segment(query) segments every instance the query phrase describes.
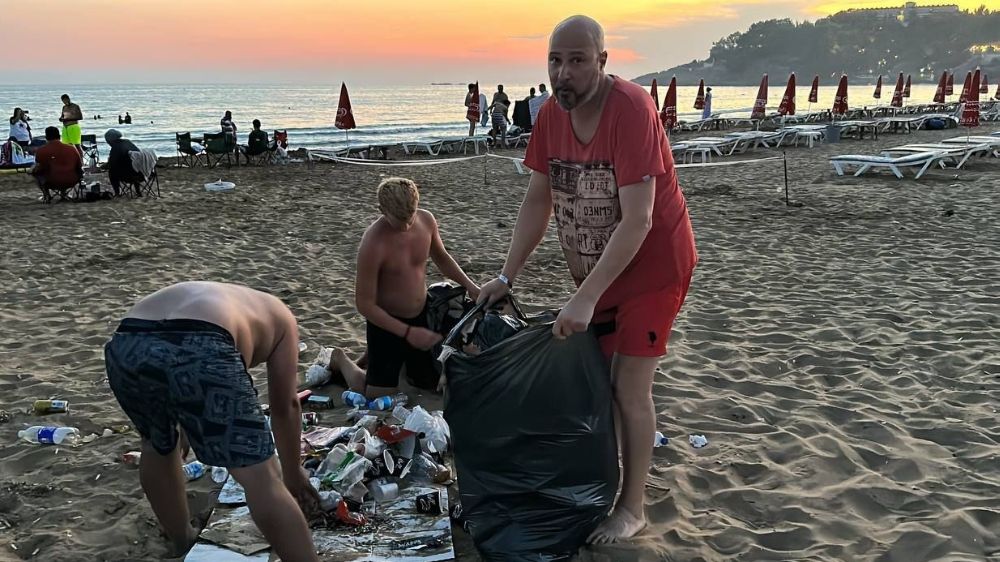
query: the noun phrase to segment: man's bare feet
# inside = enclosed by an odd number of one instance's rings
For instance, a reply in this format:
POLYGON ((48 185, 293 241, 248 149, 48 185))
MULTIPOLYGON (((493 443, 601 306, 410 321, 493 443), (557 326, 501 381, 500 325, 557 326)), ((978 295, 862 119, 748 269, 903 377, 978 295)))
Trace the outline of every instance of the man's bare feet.
POLYGON ((364 370, 360 368, 350 359, 342 348, 337 347, 333 349, 330 367, 331 371, 340 373, 344 378, 347 384, 349 389, 359 392, 364 392, 366 384, 366 374, 364 370))
POLYGON ((187 553, 197 540, 199 536, 200 531, 192 526, 189 526, 186 533, 186 536, 180 541, 173 540, 171 541, 175 556, 182 556, 187 553))
POLYGON ((644 517, 637 517, 623 507, 616 507, 612 512, 588 537, 587 542, 591 544, 606 544, 629 539, 643 530, 647 523, 644 517))

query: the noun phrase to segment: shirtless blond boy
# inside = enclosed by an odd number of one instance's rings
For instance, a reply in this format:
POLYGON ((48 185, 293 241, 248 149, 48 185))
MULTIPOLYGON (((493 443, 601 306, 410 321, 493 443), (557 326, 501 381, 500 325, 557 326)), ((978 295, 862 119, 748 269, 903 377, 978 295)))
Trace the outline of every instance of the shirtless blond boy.
POLYGON ((474 300, 478 297, 479 289, 447 251, 440 236, 436 220, 430 212, 418 208, 419 198, 418 187, 411 179, 389 177, 378 186, 378 205, 382 216, 368 227, 362 238, 358 254, 356 281, 356 308, 367 320, 368 363, 366 372, 349 360, 341 349, 336 351, 334 359, 350 388, 371 397, 388 395, 396 391, 403 366, 411 383, 421 388, 436 388, 438 379, 431 350, 443 337, 428 329, 426 315, 426 264, 429 257, 444 276, 460 284, 474 300))
POLYGON ((105 349, 108 380, 117 400, 142 437, 140 482, 153 510, 176 549, 183 552, 197 539, 198 531, 191 526, 180 455, 178 424, 184 431, 199 460, 207 465, 226 467, 245 490, 252 518, 283 561, 318 561, 303 510, 312 510, 319 498, 299 465, 301 413, 297 395, 298 331, 293 313, 276 297, 242 286, 207 282, 185 282, 166 287, 140 300, 127 314, 105 349), (266 362, 272 429, 268 428, 247 369, 266 362), (276 440, 281 466, 274 457, 276 440))

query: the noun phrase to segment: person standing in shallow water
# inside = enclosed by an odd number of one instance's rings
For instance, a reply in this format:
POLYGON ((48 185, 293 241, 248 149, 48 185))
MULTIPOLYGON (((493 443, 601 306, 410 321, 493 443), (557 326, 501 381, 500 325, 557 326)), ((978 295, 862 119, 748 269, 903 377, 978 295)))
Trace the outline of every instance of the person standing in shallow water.
POLYGON ((532 171, 527 192, 519 212, 507 259, 498 278, 482 286, 480 300, 495 301, 507 294, 531 253, 543 239, 551 216, 555 214, 559 239, 578 290, 559 313, 552 330, 558 339, 586 330, 593 323, 603 350, 610 361, 615 410, 621 423, 622 489, 614 509, 589 537, 589 543, 606 543, 633 537, 646 526, 643 504, 645 483, 652 455, 656 417, 652 397, 652 383, 656 367, 664 354, 672 324, 684 301, 697 260, 694 238, 684 197, 678 185, 670 148, 651 97, 641 86, 605 73, 607 58, 602 27, 590 17, 574 16, 557 25, 549 40, 548 71, 556 102, 542 105, 523 161, 532 171))

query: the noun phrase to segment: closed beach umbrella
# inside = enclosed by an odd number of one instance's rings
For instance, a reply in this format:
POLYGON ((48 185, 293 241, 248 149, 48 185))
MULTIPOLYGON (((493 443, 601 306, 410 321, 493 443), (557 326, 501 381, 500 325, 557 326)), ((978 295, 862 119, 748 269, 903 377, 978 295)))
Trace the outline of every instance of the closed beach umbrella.
POLYGON ((942 74, 933 99, 934 103, 944 104, 946 100, 946 91, 949 74, 948 71, 944 71, 942 74))
POLYGON ((890 104, 893 107, 902 107, 903 94, 904 84, 904 77, 902 72, 900 72, 894 89, 892 98, 890 104))
POLYGON ((818 103, 818 97, 819 77, 817 74, 813 79, 809 95, 808 102, 811 103, 818 103))
POLYGON ((902 98, 911 98, 911 75, 907 74, 906 79, 905 85, 902 94, 902 98))
POLYGON ((657 89, 657 80, 653 78, 650 94, 654 101, 656 107, 659 112, 660 106, 657 89))
POLYGON ((351 129, 355 129, 356 125, 353 114, 346 84, 342 82, 340 96, 335 124, 335 127, 346 131, 351 129))
POLYGON ((676 77, 672 77, 664 101, 660 117, 664 127, 668 132, 677 126, 677 92, 676 77))
POLYGON ((750 118, 753 120, 763 119, 765 116, 768 91, 768 75, 765 73, 762 78, 750 118))
POLYGON ((481 112, 484 108, 480 108, 480 98, 478 82, 477 81, 471 94, 470 95, 470 102, 467 111, 467 120, 473 123, 478 123, 480 118, 481 112))
POLYGON ((694 108, 699 110, 704 109, 705 99, 705 84, 703 79, 700 79, 699 87, 694 104, 694 108))
MULTIPOLYGON (((967 99, 969 99, 970 92, 973 76, 972 72, 968 72, 965 80, 963 86, 961 94, 960 93, 959 103, 965 103, 967 99)), ((977 92, 978 94, 978 87, 977 92)))
POLYGON ((875 99, 881 99, 882 81, 882 77, 881 73, 878 77, 876 87, 872 97, 875 99))
POLYGON ((982 93, 988 94, 989 90, 988 79, 985 73, 981 77, 981 81, 980 86, 979 93, 984 94, 982 93))
POLYGON ((994 96, 994 97, 996 100, 1000 100, 1000 83, 998 83, 997 90, 997 91, 994 96))
POLYGON ((835 115, 843 115, 847 113, 848 107, 848 79, 846 75, 842 75, 837 90, 832 110, 835 115))
POLYGON ((954 73, 949 71, 948 78, 946 83, 945 92, 945 96, 949 96, 954 94, 954 73))
POLYGON ((795 115, 796 106, 795 102, 796 84, 795 74, 791 73, 788 80, 785 91, 779 106, 778 113, 783 116, 786 115, 795 115))
POLYGON ((978 68, 970 80, 970 86, 968 95, 963 107, 961 115, 960 126, 967 127, 978 127, 980 123, 980 108, 979 99, 980 71, 978 68))

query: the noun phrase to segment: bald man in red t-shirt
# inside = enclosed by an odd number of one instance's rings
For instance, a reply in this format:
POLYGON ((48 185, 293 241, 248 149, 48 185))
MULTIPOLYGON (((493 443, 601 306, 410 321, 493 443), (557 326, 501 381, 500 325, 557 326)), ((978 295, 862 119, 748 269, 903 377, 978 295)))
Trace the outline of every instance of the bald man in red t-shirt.
POLYGON ((52 198, 51 191, 55 190, 63 193, 76 186, 83 176, 82 161, 79 153, 73 145, 62 143, 60 139, 60 131, 55 127, 46 127, 46 134, 47 143, 35 152, 35 159, 36 163, 31 172, 35 177, 42 192, 46 203, 50 202, 52 198))
POLYGON ((697 256, 685 199, 677 183, 671 151, 651 97, 640 86, 604 72, 607 57, 601 25, 589 18, 577 15, 557 25, 550 39, 548 70, 555 95, 541 107, 523 163, 533 170, 515 228, 509 254, 499 278, 483 286, 480 299, 495 300, 506 294, 532 251, 540 242, 554 213, 560 240, 577 290, 556 319, 553 332, 559 338, 587 330, 589 325, 609 327, 599 341, 611 362, 615 406, 621 421, 622 490, 614 510, 588 539, 595 544, 630 538, 644 528, 643 493, 652 453, 656 419, 651 390, 654 372, 665 351, 671 327, 686 296, 697 256))

